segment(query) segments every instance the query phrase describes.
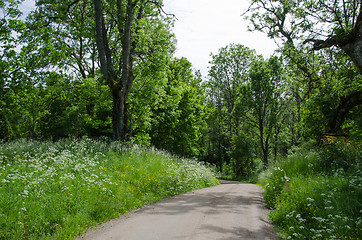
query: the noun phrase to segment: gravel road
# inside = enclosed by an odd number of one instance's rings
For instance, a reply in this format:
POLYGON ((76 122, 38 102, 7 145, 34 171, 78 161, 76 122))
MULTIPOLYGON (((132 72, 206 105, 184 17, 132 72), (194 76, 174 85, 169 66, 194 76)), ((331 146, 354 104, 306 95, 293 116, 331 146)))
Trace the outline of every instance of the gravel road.
POLYGON ((267 218, 268 211, 264 206, 261 187, 251 184, 223 181, 221 185, 214 187, 203 189, 180 195, 160 201, 156 204, 150 205, 135 211, 128 215, 103 224, 98 229, 89 231, 82 237, 78 240, 106 240, 110 239, 117 240, 175 240, 179 239, 186 240, 219 240, 223 239, 227 240, 258 239, 275 239, 270 223, 268 223, 267 218))

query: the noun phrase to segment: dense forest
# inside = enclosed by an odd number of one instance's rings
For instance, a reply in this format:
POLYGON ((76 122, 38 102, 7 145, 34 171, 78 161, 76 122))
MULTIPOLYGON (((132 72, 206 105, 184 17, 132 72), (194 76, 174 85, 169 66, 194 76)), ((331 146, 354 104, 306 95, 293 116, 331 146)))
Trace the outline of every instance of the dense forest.
POLYGON ((244 15, 250 22, 250 30, 264 32, 278 43, 280 48, 268 60, 243 44, 230 44, 213 53, 208 76, 202 76, 187 59, 175 57, 176 40, 172 30, 175 17, 164 11, 162 0, 147 1, 143 0, 66 0, 62 1, 38 0, 35 8, 25 19, 19 8, 21 0, 0 0, 0 138, 6 141, 22 138, 42 140, 57 140, 71 136, 97 138, 108 138, 166 150, 177 155, 192 157, 214 164, 222 171, 229 171, 238 176, 248 176, 277 158, 286 155, 290 149, 307 141, 326 142, 339 138, 360 141, 362 134, 362 4, 359 0, 349 1, 286 1, 254 0, 244 15))

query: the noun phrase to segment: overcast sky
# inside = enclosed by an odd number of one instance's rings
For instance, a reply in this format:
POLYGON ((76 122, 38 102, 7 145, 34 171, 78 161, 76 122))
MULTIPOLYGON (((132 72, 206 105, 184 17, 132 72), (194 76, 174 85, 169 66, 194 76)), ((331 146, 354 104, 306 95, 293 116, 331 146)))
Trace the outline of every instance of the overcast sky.
POLYGON ((249 0, 164 0, 164 10, 168 13, 175 14, 177 18, 174 30, 178 41, 176 53, 178 57, 186 57, 193 65, 196 70, 201 70, 203 77, 207 76, 209 61, 211 61, 210 53, 217 54, 219 48, 224 47, 231 43, 242 44, 257 51, 257 53, 269 57, 277 47, 273 40, 270 40, 264 33, 256 32, 248 32, 247 27, 249 23, 240 15, 249 7, 249 0))

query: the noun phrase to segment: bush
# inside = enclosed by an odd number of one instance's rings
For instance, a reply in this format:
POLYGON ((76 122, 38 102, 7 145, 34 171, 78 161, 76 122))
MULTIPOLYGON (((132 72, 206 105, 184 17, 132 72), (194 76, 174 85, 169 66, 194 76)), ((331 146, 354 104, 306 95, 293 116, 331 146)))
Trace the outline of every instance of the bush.
POLYGON ((338 170, 339 171, 343 169, 343 171, 348 172, 349 170, 353 170, 359 167, 360 162, 362 158, 362 151, 359 151, 358 148, 351 146, 346 147, 343 142, 336 142, 321 151, 320 158, 318 159, 319 169, 320 172, 324 172, 327 174, 334 171, 338 170))

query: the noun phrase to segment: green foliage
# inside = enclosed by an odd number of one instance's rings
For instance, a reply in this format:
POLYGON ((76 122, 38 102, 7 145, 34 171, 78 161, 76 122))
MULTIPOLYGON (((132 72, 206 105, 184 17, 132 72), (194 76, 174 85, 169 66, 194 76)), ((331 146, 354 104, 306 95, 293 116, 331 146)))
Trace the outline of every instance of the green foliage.
POLYGON ((345 126, 351 119, 355 120, 361 117, 359 114, 352 114, 353 110, 359 105, 352 105, 353 107, 349 109, 343 109, 350 105, 353 100, 348 100, 353 92, 357 92, 361 90, 361 76, 357 71, 350 60, 340 52, 325 51, 328 53, 320 54, 314 58, 318 57, 320 62, 317 71, 320 71, 322 74, 318 81, 314 83, 314 87, 310 88, 309 95, 305 101, 305 103, 301 108, 301 114, 300 131, 303 137, 307 139, 316 138, 323 133, 335 132, 336 133, 348 133, 351 128, 345 126), (329 59, 326 65, 320 58, 324 58, 329 59), (345 115, 338 115, 341 109, 346 112, 345 115), (340 117, 344 121, 337 122, 340 117))
POLYGON ((150 132, 151 142, 155 147, 166 150, 179 155, 192 157, 196 157, 200 155, 200 141, 202 130, 205 124, 204 115, 204 107, 203 105, 205 97, 200 86, 201 78, 192 72, 191 63, 184 58, 173 60, 169 63, 165 81, 162 86, 159 86, 156 101, 150 104, 152 113, 151 118, 151 127, 150 132))
POLYGON ((260 180, 264 186, 265 190, 264 196, 267 205, 274 209, 270 215, 270 219, 282 230, 281 233, 287 239, 357 239, 361 236, 361 219, 360 214, 362 210, 362 203, 360 197, 362 193, 360 188, 361 180, 361 150, 349 148, 339 143, 324 149, 314 150, 310 150, 310 146, 303 147, 296 152, 291 154, 287 159, 277 162, 260 175, 260 180))
POLYGON ((108 88, 93 79, 84 79, 82 82, 72 81, 63 75, 52 73, 44 78, 45 86, 13 86, 6 90, 0 110, 4 120, 3 130, 6 134, 3 138, 12 139, 23 138, 46 139, 57 139, 69 136, 81 136, 85 135, 92 136, 110 136, 111 127, 110 129, 111 121, 110 117, 111 113, 110 103, 111 101, 108 88))
POLYGON ((95 141, 88 139, 67 139, 57 142, 41 142, 20 140, 0 145, 0 239, 69 239, 85 232, 88 228, 106 220, 115 218, 131 210, 156 201, 166 197, 199 188, 211 186, 218 184, 210 168, 196 161, 180 159, 156 150, 147 150, 137 147, 126 147, 117 142, 95 141))
POLYGON ((356 47, 361 39, 354 37, 360 26, 361 0, 343 1, 339 0, 315 1, 253 0, 248 17, 251 21, 252 29, 265 32, 271 38, 283 42, 281 52, 288 66, 292 68, 291 75, 296 75, 291 83, 293 95, 298 98, 297 101, 302 120, 299 131, 305 138, 316 138, 321 132, 336 133, 347 133, 344 123, 351 117, 350 113, 356 106, 361 105, 361 60, 356 47), (300 110, 303 103, 307 103, 301 113, 300 110), (308 43, 313 43, 311 48, 308 43), (350 47, 348 43, 353 42, 350 47))
POLYGON ((255 153, 253 150, 255 145, 257 145, 251 137, 246 135, 243 131, 239 131, 237 135, 233 136, 232 145, 230 152, 231 162, 230 164, 233 166, 233 174, 235 174, 235 177, 239 176, 250 177, 255 174, 257 167, 255 163, 255 153))
POLYGON ((83 131, 87 135, 92 137, 107 136, 111 136, 111 123, 112 125, 111 114, 112 111, 111 106, 111 98, 108 87, 100 82, 93 78, 84 79, 80 82, 75 82, 74 85, 75 90, 73 98, 74 99, 73 104, 77 105, 71 110, 77 111, 80 118, 78 123, 80 128, 76 135, 81 135, 83 131))
POLYGON ((281 95, 284 83, 280 60, 276 57, 272 57, 266 61, 261 58, 253 62, 249 71, 249 82, 240 85, 240 94, 236 101, 236 102, 233 114, 242 117, 246 125, 257 135, 262 159, 265 165, 268 165, 269 150, 272 136, 275 134, 276 138, 279 133, 274 131, 277 126, 278 122, 282 121, 285 104, 281 95))
POLYGON ((308 140, 309 139, 316 139, 318 135, 319 136, 325 132, 325 128, 327 124, 326 120, 320 110, 318 105, 314 101, 313 103, 313 99, 309 99, 306 103, 301 109, 301 120, 298 124, 298 127, 302 136, 303 137, 308 140))
POLYGON ((205 145, 206 151, 203 157, 204 160, 218 165, 222 173, 223 171, 223 166, 231 166, 235 174, 242 174, 241 168, 241 158, 247 159, 249 156, 237 156, 237 146, 233 146, 233 142, 238 133, 241 122, 240 116, 232 114, 233 112, 239 92, 239 85, 248 80, 248 71, 254 59, 256 60, 255 51, 239 44, 231 44, 219 50, 218 54, 212 55, 211 67, 209 73, 209 79, 205 85, 207 90, 209 103, 208 108, 208 126, 205 138, 205 145))

